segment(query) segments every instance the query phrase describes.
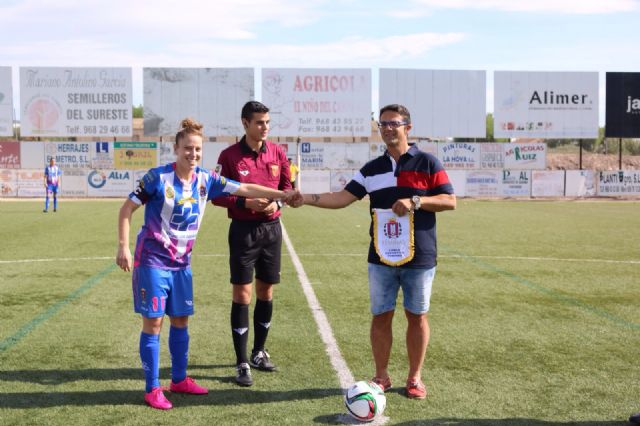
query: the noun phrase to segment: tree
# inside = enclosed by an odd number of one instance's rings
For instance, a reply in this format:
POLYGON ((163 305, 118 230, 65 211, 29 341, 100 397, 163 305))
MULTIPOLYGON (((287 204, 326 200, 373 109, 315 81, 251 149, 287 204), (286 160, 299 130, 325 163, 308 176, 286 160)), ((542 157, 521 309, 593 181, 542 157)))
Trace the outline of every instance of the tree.
POLYGON ((143 106, 141 105, 137 106, 133 106, 133 108, 132 112, 133 118, 143 118, 143 106))

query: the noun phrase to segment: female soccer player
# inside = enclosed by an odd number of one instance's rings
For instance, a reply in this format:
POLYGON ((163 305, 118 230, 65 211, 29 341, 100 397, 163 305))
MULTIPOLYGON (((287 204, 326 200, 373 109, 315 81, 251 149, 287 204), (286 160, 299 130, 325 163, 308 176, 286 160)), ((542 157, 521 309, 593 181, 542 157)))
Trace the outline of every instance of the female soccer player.
POLYGON ((283 199, 293 194, 253 184, 241 184, 200 168, 198 164, 202 153, 203 125, 187 117, 182 121, 181 128, 176 135, 174 147, 176 162, 149 170, 120 209, 118 225, 119 241, 116 264, 125 271, 132 271, 134 310, 142 315, 142 328, 139 351, 146 382, 145 402, 153 408, 167 410, 172 408, 171 402, 166 399, 159 382, 159 337, 165 312, 169 317, 171 325, 168 342, 172 360, 170 392, 207 395, 208 390, 198 385, 187 374, 189 336, 187 330, 189 316, 193 314, 192 272, 190 266, 190 256, 205 209, 209 200, 222 194, 232 194, 255 198, 283 199), (138 235, 133 262, 129 246, 129 236, 132 213, 145 204, 144 222, 138 235))

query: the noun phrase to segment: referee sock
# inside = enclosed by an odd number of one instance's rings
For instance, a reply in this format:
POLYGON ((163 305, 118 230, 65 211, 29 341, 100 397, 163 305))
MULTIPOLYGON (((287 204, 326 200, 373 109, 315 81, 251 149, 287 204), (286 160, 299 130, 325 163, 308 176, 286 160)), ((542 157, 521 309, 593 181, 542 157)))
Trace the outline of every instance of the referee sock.
POLYGON ((237 364, 244 363, 248 363, 247 353, 247 348, 249 324, 249 304, 241 304, 233 302, 231 310, 231 325, 233 342, 237 360, 237 364))
POLYGON ((160 352, 159 335, 148 334, 141 331, 139 351, 146 383, 146 393, 150 392, 154 388, 160 386, 159 377, 159 362, 160 352))
POLYGON ((267 339, 272 317, 273 304, 272 300, 263 300, 257 299, 254 311, 254 317, 253 321, 254 327, 254 344, 252 352, 255 352, 260 350, 264 350, 265 343, 267 339))
POLYGON ((183 381, 187 375, 188 354, 189 346, 189 336, 187 327, 179 328, 171 326, 170 329, 168 342, 172 363, 171 368, 172 382, 177 383, 183 381))

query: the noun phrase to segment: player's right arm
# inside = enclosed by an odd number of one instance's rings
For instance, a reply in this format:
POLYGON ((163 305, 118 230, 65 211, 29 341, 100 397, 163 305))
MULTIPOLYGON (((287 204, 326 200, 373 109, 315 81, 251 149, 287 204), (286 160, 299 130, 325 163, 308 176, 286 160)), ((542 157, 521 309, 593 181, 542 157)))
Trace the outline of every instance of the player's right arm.
POLYGON ((129 235, 132 215, 140 206, 132 201, 131 199, 127 199, 122 206, 120 210, 118 222, 118 234, 119 238, 118 249, 116 260, 117 265, 124 271, 131 271, 133 264, 129 243, 129 235))

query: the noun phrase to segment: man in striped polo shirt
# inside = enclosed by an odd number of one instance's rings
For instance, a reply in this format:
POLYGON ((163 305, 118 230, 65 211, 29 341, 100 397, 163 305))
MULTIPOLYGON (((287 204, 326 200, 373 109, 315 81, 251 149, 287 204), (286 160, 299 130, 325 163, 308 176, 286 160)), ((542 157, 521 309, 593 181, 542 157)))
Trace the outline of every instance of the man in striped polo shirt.
POLYGON ((411 120, 409 111, 402 105, 392 104, 382 108, 380 112, 379 130, 387 148, 384 154, 364 165, 342 191, 322 194, 303 194, 293 205, 309 204, 318 207, 335 209, 345 207, 369 194, 372 219, 370 230, 371 240, 368 257, 369 288, 372 317, 370 338, 376 371, 373 380, 385 390, 391 389, 391 379, 388 372, 392 343, 392 323, 398 291, 402 288, 405 312, 408 322, 406 337, 409 367, 405 390, 408 398, 423 399, 428 395, 421 378, 421 371, 429 339, 430 331, 427 317, 433 279, 435 275, 437 254, 435 213, 456 208, 456 198, 447 174, 437 158, 408 142, 411 120))

